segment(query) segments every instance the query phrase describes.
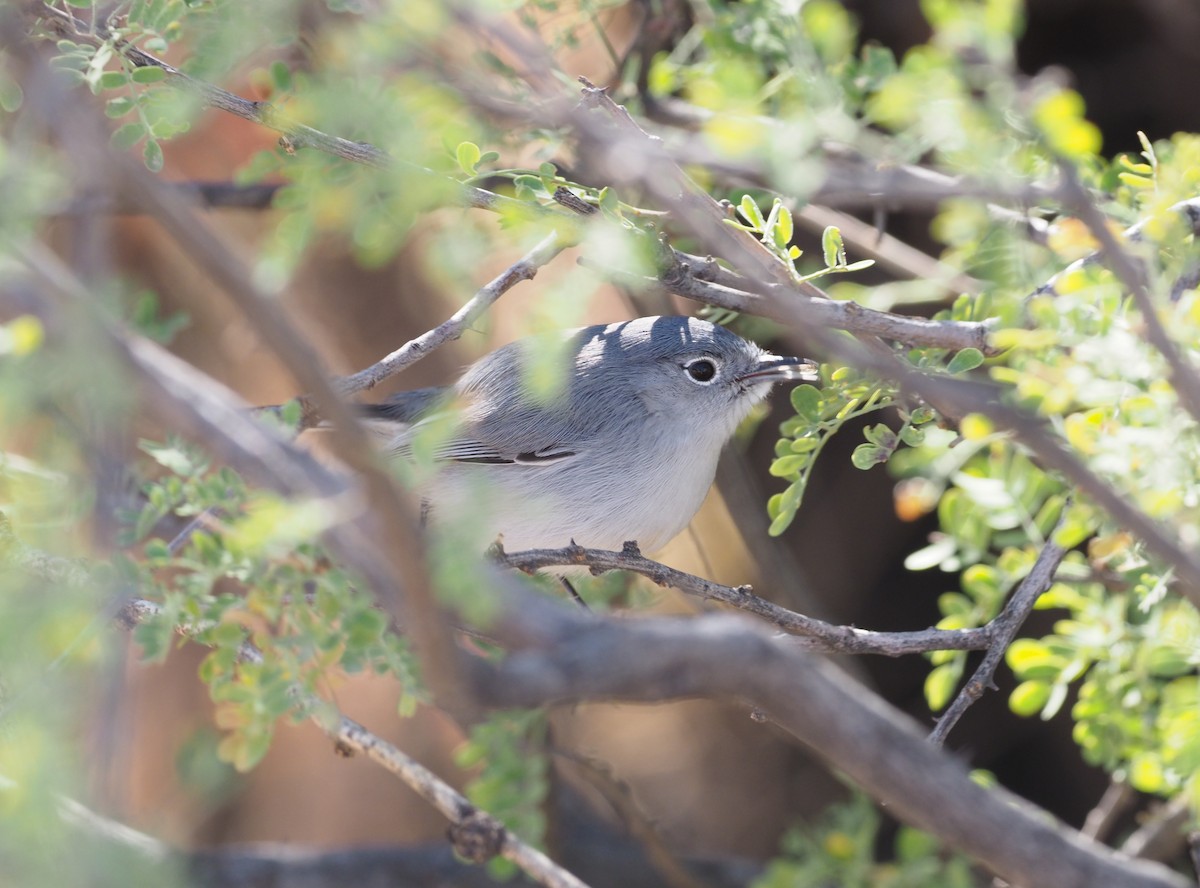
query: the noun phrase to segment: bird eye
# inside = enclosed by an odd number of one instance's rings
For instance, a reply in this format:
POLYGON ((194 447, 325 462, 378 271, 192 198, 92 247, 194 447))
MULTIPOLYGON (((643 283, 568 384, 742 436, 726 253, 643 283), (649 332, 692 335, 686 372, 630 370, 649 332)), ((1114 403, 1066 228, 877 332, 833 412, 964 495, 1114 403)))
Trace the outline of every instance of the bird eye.
POLYGON ((692 361, 685 365, 685 369, 691 379, 699 383, 708 383, 715 377, 717 370, 715 363, 708 359, 701 358, 692 361))

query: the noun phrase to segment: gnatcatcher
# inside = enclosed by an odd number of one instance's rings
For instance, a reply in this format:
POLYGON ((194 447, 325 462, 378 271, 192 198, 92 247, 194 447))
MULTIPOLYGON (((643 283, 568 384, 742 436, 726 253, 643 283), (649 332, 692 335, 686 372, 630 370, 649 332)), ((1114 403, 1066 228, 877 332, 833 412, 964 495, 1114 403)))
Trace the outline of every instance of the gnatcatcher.
POLYGON ((434 450, 437 473, 421 492, 433 521, 479 522, 488 541, 499 538, 508 551, 563 546, 572 540, 583 546, 619 550, 626 541, 636 541, 647 553, 659 549, 689 524, 713 482, 720 451, 749 412, 781 380, 818 378, 812 361, 770 354, 722 327, 689 317, 647 317, 564 332, 557 364, 549 364, 564 376, 555 396, 538 397, 529 385, 531 363, 539 344, 531 338, 502 347, 474 363, 454 386, 403 392, 382 403, 364 406, 371 417, 396 424, 388 448, 399 455, 408 452, 416 424, 449 403, 461 408, 461 423, 451 439, 434 450))

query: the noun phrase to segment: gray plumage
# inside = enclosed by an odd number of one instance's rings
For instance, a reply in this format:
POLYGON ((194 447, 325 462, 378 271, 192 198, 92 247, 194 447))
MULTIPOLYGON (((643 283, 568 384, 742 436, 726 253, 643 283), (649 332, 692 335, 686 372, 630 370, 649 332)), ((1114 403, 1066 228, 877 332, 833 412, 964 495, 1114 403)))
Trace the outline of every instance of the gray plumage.
POLYGON ((381 404, 364 406, 372 417, 398 424, 388 447, 400 457, 406 454, 420 423, 443 406, 460 408, 462 421, 453 439, 434 450, 438 471, 421 489, 435 520, 475 525, 485 542, 500 536, 508 550, 562 546, 572 540, 589 547, 615 549, 634 539, 648 552, 660 548, 688 524, 711 486, 719 453, 736 428, 776 381, 817 377, 812 362, 774 356, 725 329, 691 317, 650 317, 563 333, 559 394, 539 401, 528 383, 533 350, 547 343, 522 339, 476 361, 454 386, 401 393, 381 404))

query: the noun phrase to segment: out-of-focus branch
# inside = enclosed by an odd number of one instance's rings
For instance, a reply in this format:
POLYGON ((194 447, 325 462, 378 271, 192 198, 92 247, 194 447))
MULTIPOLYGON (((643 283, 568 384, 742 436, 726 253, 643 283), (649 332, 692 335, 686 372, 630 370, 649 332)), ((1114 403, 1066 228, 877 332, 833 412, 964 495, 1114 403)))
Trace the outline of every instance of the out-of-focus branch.
MULTIPOLYGON (((1105 254, 1102 249, 1076 260, 1041 284, 1028 298, 1044 295, 1057 295, 1057 285, 1067 276, 1083 268, 1098 264, 1104 260, 1105 254)), ((1193 234, 1200 234, 1200 197, 1183 200, 1172 205, 1168 210, 1179 214, 1187 223, 1193 234)), ((1123 230, 1122 237, 1127 243, 1136 244, 1144 240, 1147 227, 1154 221, 1154 217, 1149 217, 1123 230)))
POLYGON ((926 629, 909 632, 879 632, 832 624, 789 610, 753 594, 749 586, 730 587, 680 571, 642 556, 635 544, 627 544, 622 552, 589 549, 576 545, 558 549, 529 550, 510 554, 497 547, 492 556, 499 564, 529 572, 555 566, 585 566, 594 574, 617 570, 627 570, 644 576, 660 586, 667 586, 700 598, 721 602, 761 618, 796 637, 787 639, 789 646, 818 652, 844 654, 874 654, 894 657, 937 650, 977 650, 990 647, 993 637, 989 627, 959 630, 926 629))
MULTIPOLYGON (((212 849, 182 850, 89 809, 73 799, 63 798, 59 804, 59 816, 85 840, 100 840, 117 858, 128 881, 185 885, 191 888, 262 888, 266 886, 303 886, 307 888, 342 888, 347 885, 402 885, 408 888, 527 888, 538 883, 527 877, 493 877, 487 868, 467 863, 447 843, 320 850, 267 843, 225 845, 212 849)), ((660 888, 661 875, 630 849, 632 844, 622 837, 601 838, 593 835, 568 836, 567 853, 583 862, 575 866, 630 888, 660 888)), ((706 885, 732 888, 745 885, 763 869, 750 860, 729 857, 687 860, 686 867, 703 875, 706 885)), ((12 787, 0 776, 0 794, 12 787)))
POLYGON ((994 675, 1010 645, 1040 596, 1049 589, 1054 580, 1054 575, 1066 554, 1066 549, 1050 540, 1044 545, 1034 564, 1003 610, 988 626, 991 631, 991 639, 984 658, 972 676, 939 719, 929 739, 937 745, 943 744, 949 733, 972 704, 982 697, 986 690, 995 688, 994 675))
POLYGON ((457 339, 492 305, 505 293, 519 282, 532 279, 540 268, 548 263, 569 244, 558 234, 552 232, 528 253, 483 287, 445 322, 413 339, 369 367, 338 380, 337 387, 344 394, 348 395, 372 388, 384 380, 404 370, 447 342, 457 339))
MULTIPOLYGON (((267 102, 247 100, 205 81, 194 78, 155 56, 127 42, 116 38, 102 21, 86 23, 67 10, 56 7, 47 2, 28 4, 33 12, 72 40, 96 46, 109 42, 134 66, 158 68, 166 73, 170 83, 196 96, 206 105, 280 133, 282 142, 290 149, 310 148, 353 162, 383 168, 396 162, 389 154, 376 146, 331 135, 288 118, 267 102)), ((494 210, 507 207, 524 214, 537 211, 528 204, 483 189, 458 185, 461 203, 481 209, 494 210)))
MULTIPOLYGON (((1194 365, 1168 333, 1159 317, 1148 287, 1145 268, 1123 248, 1107 225, 1107 221, 1090 196, 1082 186, 1073 167, 1064 161, 1059 164, 1064 182, 1065 200, 1075 211, 1099 244, 1102 258, 1131 295, 1142 317, 1145 338, 1166 360, 1170 373, 1170 380, 1182 405, 1196 422, 1200 422, 1200 375, 1194 365)), ((1183 210, 1194 223, 1198 215, 1195 207, 1188 202, 1183 210)))
MULTIPOLYGON (((787 289, 788 295, 799 293, 813 303, 811 310, 802 306, 810 323, 827 324, 856 333, 885 336, 907 345, 950 348, 976 347, 991 355, 996 351, 987 344, 984 325, 962 325, 957 322, 937 322, 862 308, 855 303, 816 299, 823 295, 816 287, 802 286, 798 289, 775 271, 776 281, 787 289)), ((134 65, 158 67, 168 73, 170 82, 201 97, 210 106, 282 133, 291 147, 308 147, 354 162, 383 167, 394 162, 390 155, 367 143, 348 141, 287 120, 267 103, 244 99, 209 83, 192 78, 167 63, 127 43, 117 42, 117 47, 134 65)), ((663 281, 669 291, 713 305, 774 316, 770 303, 759 303, 744 295, 676 280, 678 269, 669 269, 663 281)), ((463 205, 494 211, 504 208, 527 215, 542 208, 481 189, 457 184, 463 205)), ((74 39, 97 44, 113 38, 101 24, 93 31, 69 11, 42 4, 44 13, 74 39)), ((707 195, 697 190, 689 194, 689 200, 716 205, 707 195)), ((743 249, 756 250, 753 237, 734 238, 743 249)), ((358 386, 371 377, 354 374, 347 384, 358 386)), ((558 218, 551 210, 541 209, 548 219, 558 218)), ((194 195, 204 201, 206 192, 200 188, 194 195)), ((644 133, 630 118, 631 130, 644 133)), ((642 286, 653 282, 637 281, 642 286)))
MULTIPOLYGON (((664 153, 660 142, 641 129, 624 108, 618 106, 601 90, 585 84, 580 106, 568 106, 558 94, 545 97, 545 113, 557 124, 573 126, 584 144, 613 179, 643 187, 712 253, 730 259, 751 292, 774 303, 773 308, 802 338, 811 343, 813 352, 841 360, 866 372, 895 380, 907 394, 921 398, 951 418, 982 412, 1002 428, 1013 431, 1021 442, 1049 467, 1062 473, 1118 522, 1144 540, 1149 550, 1173 566, 1182 582, 1181 590, 1194 603, 1200 606, 1200 560, 1174 536, 1088 468, 1038 418, 1005 404, 997 387, 938 374, 920 372, 871 340, 861 343, 839 336, 807 317, 804 302, 779 298, 770 287, 779 283, 781 263, 760 244, 727 225, 724 209, 705 194, 664 153), (629 157, 640 157, 640 163, 630 163, 629 157)), ((537 58, 537 52, 509 29, 459 10, 461 17, 528 58, 537 58)), ((1096 238, 1104 244, 1102 224, 1096 238)), ((1180 377, 1188 385, 1190 373, 1180 377)))
POLYGON ((1129 860, 1079 835, 1000 787, 986 789, 972 782, 962 764, 920 737, 911 722, 825 661, 776 644, 768 632, 739 616, 709 615, 684 619, 654 618, 632 621, 586 615, 530 591, 516 591, 491 632, 517 650, 499 664, 471 663, 478 695, 496 707, 529 706, 590 700, 656 701, 697 696, 736 698, 755 708, 815 751, 906 822, 931 832, 981 862, 1010 883, 1075 888, 1098 886, 1179 886, 1188 882, 1164 867, 1129 860))
MULTIPOLYGON (((448 836, 458 854, 475 863, 483 863, 497 855, 509 859, 546 888, 586 888, 584 883, 508 830, 493 816, 475 806, 441 778, 393 745, 346 716, 340 714, 333 722, 315 714, 311 720, 334 741, 343 753, 348 750, 365 756, 397 777, 442 814, 451 824, 448 836)), ((159 609, 153 602, 135 600, 122 610, 120 625, 130 627, 156 615, 159 609)), ((262 663, 262 652, 247 642, 242 644, 239 655, 245 662, 262 663)), ((182 625, 175 628, 186 637, 192 637, 200 627, 182 625)), ((302 702, 317 703, 297 688, 293 694, 302 702)), ((323 712, 325 707, 313 707, 323 712)))
MULTIPOLYGON (((933 347, 951 349, 976 348, 989 357, 1000 353, 987 339, 994 325, 984 322, 935 320, 874 310, 852 301, 833 300, 821 294, 817 296, 793 286, 774 284, 759 286, 737 274, 724 270, 719 281, 706 279, 715 263, 685 254, 673 253, 674 265, 660 275, 659 282, 668 292, 715 306, 748 312, 782 321, 798 315, 808 324, 842 330, 863 336, 874 336, 916 347, 933 347)), ((653 286, 655 281, 635 278, 643 286, 653 286)))
POLYGON ((883 268, 906 277, 938 283, 952 297, 965 293, 977 294, 983 291, 983 285, 979 280, 948 266, 944 263, 848 214, 811 203, 793 210, 793 218, 797 225, 819 235, 829 226, 837 226, 846 243, 854 247, 856 253, 875 260, 883 268))
POLYGON ((1137 794, 1127 782, 1113 777, 1099 802, 1089 811, 1080 834, 1104 843, 1119 819, 1136 800, 1137 794))
POLYGON ((1172 800, 1161 804, 1121 845, 1121 851, 1132 856, 1164 861, 1176 858, 1186 847, 1185 828, 1192 818, 1192 809, 1187 794, 1183 793, 1172 800))

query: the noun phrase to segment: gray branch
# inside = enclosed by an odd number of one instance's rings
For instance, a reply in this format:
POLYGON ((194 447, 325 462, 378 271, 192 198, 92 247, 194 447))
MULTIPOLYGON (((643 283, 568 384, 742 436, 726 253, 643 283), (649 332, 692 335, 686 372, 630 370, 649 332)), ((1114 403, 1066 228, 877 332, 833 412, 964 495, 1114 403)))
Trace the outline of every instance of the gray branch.
POLYGON ((492 557, 500 564, 528 572, 551 566, 586 566, 595 574, 616 570, 627 570, 646 577, 658 585, 672 587, 689 595, 724 603, 761 618, 795 636, 787 640, 796 648, 826 653, 847 654, 874 654, 894 657, 938 650, 976 650, 988 648, 994 641, 991 627, 957 630, 926 629, 908 632, 880 632, 832 624, 792 611, 753 594, 750 586, 731 587, 680 571, 642 556, 634 544, 627 544, 622 552, 591 549, 573 545, 560 549, 545 549, 508 553, 496 546, 492 557))
POLYGON ((1076 888, 1140 886, 1185 886, 1188 882, 1162 866, 1133 861, 1079 835, 1006 790, 975 785, 961 763, 922 739, 911 722, 832 666, 806 653, 781 648, 761 629, 740 616, 706 616, 684 619, 652 618, 634 621, 596 618, 527 593, 525 600, 512 601, 493 632, 518 650, 497 666, 478 661, 472 664, 477 692, 496 707, 564 704, 588 700, 643 701, 713 696, 737 699, 761 711, 865 789, 904 821, 938 835, 1011 883, 1076 888))
POLYGON ((1055 573, 1066 554, 1066 549, 1051 541, 1044 545, 1033 566, 1001 613, 989 624, 992 638, 982 662, 939 720, 930 735, 930 740, 938 745, 943 744, 949 733, 972 704, 982 697, 986 690, 995 688, 994 676, 1007 650, 1040 596, 1049 589, 1054 580, 1055 573))
POLYGON ((411 340, 376 363, 337 382, 337 387, 344 396, 372 388, 384 380, 404 370, 447 342, 457 339, 492 305, 506 292, 521 281, 531 280, 540 268, 548 263, 569 244, 556 233, 551 233, 529 252, 482 288, 445 322, 411 340))

